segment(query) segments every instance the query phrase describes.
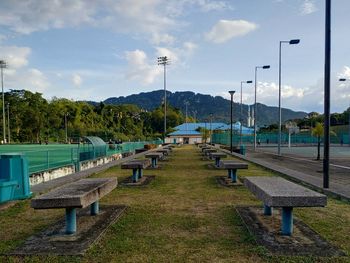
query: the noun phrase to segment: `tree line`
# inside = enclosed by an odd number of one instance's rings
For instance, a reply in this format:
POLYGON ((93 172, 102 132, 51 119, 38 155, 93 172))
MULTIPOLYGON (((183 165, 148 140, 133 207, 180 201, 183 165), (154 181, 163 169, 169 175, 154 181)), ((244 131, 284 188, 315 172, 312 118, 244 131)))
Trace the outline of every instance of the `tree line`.
MULTIPOLYGON (((30 142, 34 143, 47 142, 66 142, 66 132, 69 141, 82 136, 98 136, 105 140, 124 141, 132 141, 154 139, 162 136, 164 121, 164 109, 162 105, 152 111, 148 111, 141 109, 135 105, 107 105, 102 102, 96 105, 80 101, 74 101, 62 98, 55 97, 50 100, 46 100, 41 93, 34 93, 27 90, 11 90, 5 93, 5 104, 6 116, 5 120, 6 130, 5 132, 7 140, 10 133, 11 143, 20 142, 30 142)), ((180 110, 169 105, 167 107, 167 122, 168 132, 172 131, 172 128, 184 122, 184 117, 180 110)), ((0 132, 3 139, 3 128, 0 132)), ((2 128, 4 124, 1 118, 2 128)))

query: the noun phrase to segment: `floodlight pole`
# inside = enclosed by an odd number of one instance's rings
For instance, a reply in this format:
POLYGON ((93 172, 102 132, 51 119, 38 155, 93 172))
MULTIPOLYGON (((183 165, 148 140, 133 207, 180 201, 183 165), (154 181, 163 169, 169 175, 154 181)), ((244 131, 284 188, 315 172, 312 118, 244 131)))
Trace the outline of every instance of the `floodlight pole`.
POLYGON ((8 117, 7 115, 8 119, 7 121, 8 129, 8 143, 12 142, 11 141, 10 128, 10 105, 8 101, 7 104, 7 113, 8 117))
POLYGON ((65 120, 64 118, 65 124, 65 140, 67 144, 68 142, 68 138, 67 123, 67 117, 68 113, 65 113, 64 116, 65 120))
POLYGON ((233 145, 232 141, 233 131, 233 96, 235 92, 236 91, 229 91, 229 92, 231 96, 231 108, 230 113, 231 111, 230 118, 230 151, 232 155, 233 152, 233 145))
POLYGON ((242 87, 243 83, 252 83, 252 81, 241 81, 240 100, 240 145, 242 145, 242 130, 243 116, 243 112, 242 105, 243 107, 242 100, 242 87))
POLYGON ((323 188, 329 188, 329 159, 330 137, 330 87, 331 75, 330 77, 331 71, 331 0, 326 0, 325 3, 325 56, 324 79, 324 137, 324 148, 323 171, 323 188))
POLYGON ((5 111, 5 107, 4 90, 4 82, 3 73, 3 69, 7 67, 7 65, 5 61, 4 60, 0 60, 1 76, 2 94, 2 103, 3 119, 3 141, 5 145, 6 143, 6 126, 5 111))
POLYGON ((257 132, 257 69, 261 68, 262 69, 269 69, 270 67, 270 65, 267 65, 263 66, 256 66, 255 69, 255 97, 254 102, 255 106, 254 113, 254 146, 253 148, 255 152, 256 150, 257 132))
POLYGON ((166 56, 162 56, 164 57, 158 57, 158 65, 163 65, 164 69, 164 103, 164 128, 163 139, 163 143, 165 143, 166 133, 166 118, 167 113, 166 98, 166 64, 167 66, 170 62, 168 57, 166 56))
POLYGON ((280 157, 281 153, 281 149, 282 133, 281 134, 282 126, 282 122, 281 103, 281 57, 282 43, 289 43, 290 45, 295 44, 299 44, 300 40, 298 39, 292 39, 294 40, 286 41, 280 41, 279 44, 279 123, 278 142, 278 154, 280 157))

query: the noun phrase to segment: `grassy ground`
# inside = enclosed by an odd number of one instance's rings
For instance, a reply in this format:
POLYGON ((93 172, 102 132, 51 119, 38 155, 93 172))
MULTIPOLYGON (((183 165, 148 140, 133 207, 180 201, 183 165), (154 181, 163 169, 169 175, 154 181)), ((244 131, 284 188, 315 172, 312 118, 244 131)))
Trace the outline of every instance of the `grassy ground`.
MULTIPOLYGON (((234 209, 234 205, 255 205, 260 203, 244 187, 236 188, 225 188, 217 186, 214 175, 224 175, 226 171, 219 171, 207 168, 208 161, 201 161, 198 150, 190 146, 175 149, 173 155, 168 162, 162 162, 162 170, 145 170, 145 175, 156 175, 156 179, 148 186, 144 188, 131 188, 119 187, 101 201, 105 204, 125 204, 130 207, 120 220, 111 226, 100 241, 91 248, 83 258, 75 257, 28 257, 24 258, 0 257, 0 262, 24 260, 30 262, 40 262, 44 261, 55 262, 158 262, 342 262, 350 262, 350 257, 336 258, 294 257, 280 257, 272 256, 262 247, 256 245, 253 238, 248 233, 234 209)), ((23 241, 30 235, 52 223, 63 216, 63 210, 35 211, 29 208, 29 201, 24 201, 0 214, 1 238, 0 253, 7 252, 23 241)), ((297 216, 332 243, 340 247, 349 255, 350 251, 350 208, 349 204, 330 199, 327 208, 306 208, 294 209, 297 216)), ((118 176, 119 181, 130 175, 130 171, 115 167, 101 174, 97 174, 96 177, 111 177, 118 176)), ((249 169, 238 173, 242 176, 258 175, 273 176, 270 172, 250 164, 249 169)))

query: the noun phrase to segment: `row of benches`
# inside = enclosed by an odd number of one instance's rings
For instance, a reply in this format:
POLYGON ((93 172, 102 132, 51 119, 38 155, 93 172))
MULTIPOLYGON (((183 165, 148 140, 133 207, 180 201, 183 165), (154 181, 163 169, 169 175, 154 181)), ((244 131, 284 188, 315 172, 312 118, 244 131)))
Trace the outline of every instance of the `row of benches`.
MULTIPOLYGON (((65 234, 74 234, 77 230, 76 218, 77 208, 84 208, 90 206, 90 214, 95 215, 99 214, 99 200, 118 186, 117 178, 100 178, 98 179, 84 179, 68 184, 32 199, 31 203, 31 207, 35 209, 51 209, 64 208, 66 211, 65 215, 66 223, 66 227, 65 234)), ((145 155, 149 159, 133 160, 123 163, 121 167, 123 169, 132 169, 133 173, 132 177, 134 182, 143 177, 143 170, 151 165, 150 158, 152 161, 152 167, 156 168, 158 159, 164 159, 172 150, 172 146, 168 146, 145 155)))
MULTIPOLYGON (((324 207, 327 203, 327 197, 324 195, 289 181, 280 177, 273 177, 253 176, 251 177, 246 177, 244 181, 244 185, 260 200, 264 203, 264 215, 271 216, 273 212, 273 207, 280 208, 282 212, 281 215, 281 229, 282 235, 291 235, 293 231, 293 207, 324 207)), ((228 169, 228 176, 232 179, 232 183, 237 181, 237 169, 248 169, 248 164, 243 162, 227 161, 220 161, 221 157, 226 159, 227 155, 223 153, 217 152, 217 150, 207 145, 199 145, 204 155, 212 159, 215 159, 215 166, 218 168, 228 169)))

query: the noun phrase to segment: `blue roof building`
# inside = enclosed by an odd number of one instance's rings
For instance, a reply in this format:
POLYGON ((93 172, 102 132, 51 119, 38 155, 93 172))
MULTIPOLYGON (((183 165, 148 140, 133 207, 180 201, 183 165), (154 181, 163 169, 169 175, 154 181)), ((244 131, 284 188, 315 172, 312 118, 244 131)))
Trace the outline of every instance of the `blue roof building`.
MULTIPOLYGON (((198 131, 200 127, 201 128, 205 128, 214 132, 217 131, 226 131, 231 129, 231 124, 219 123, 214 122, 212 123, 184 123, 180 125, 175 127, 175 131, 169 134, 165 141, 168 143, 183 143, 187 144, 202 143, 202 134, 198 131)), ((242 126, 242 134, 253 134, 253 129, 242 126)), ((233 124, 233 131, 240 131, 241 122, 237 122, 233 124)))

